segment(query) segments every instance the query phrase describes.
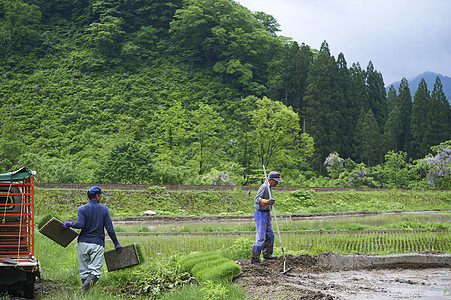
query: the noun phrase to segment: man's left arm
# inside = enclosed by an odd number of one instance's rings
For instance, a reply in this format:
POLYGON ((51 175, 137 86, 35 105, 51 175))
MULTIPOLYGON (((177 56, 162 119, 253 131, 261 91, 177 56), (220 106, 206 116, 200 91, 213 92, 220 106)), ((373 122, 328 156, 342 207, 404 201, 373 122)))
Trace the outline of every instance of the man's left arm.
POLYGON ((122 247, 117 238, 112 222, 108 209, 106 209, 105 219, 104 221, 105 227, 107 231, 109 236, 114 244, 115 248, 118 252, 120 252, 122 247))

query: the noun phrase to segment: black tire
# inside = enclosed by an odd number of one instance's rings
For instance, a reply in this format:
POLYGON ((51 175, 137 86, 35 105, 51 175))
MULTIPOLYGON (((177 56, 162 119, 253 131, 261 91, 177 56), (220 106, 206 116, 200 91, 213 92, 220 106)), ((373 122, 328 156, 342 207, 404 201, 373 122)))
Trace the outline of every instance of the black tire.
POLYGON ((24 298, 29 299, 34 299, 35 295, 35 289, 36 273, 27 273, 26 276, 26 280, 23 284, 23 286, 24 298))
POLYGON ((23 287, 24 294, 24 298, 29 299, 34 299, 35 294, 34 283, 30 283, 24 282, 23 287))

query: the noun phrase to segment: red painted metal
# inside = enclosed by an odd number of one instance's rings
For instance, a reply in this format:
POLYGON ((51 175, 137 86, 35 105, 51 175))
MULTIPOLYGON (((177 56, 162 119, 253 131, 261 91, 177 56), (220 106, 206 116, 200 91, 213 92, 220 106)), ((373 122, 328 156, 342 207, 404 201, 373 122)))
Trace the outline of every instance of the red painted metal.
POLYGON ((0 198, 5 200, 0 202, 0 258, 5 257, 9 257, 18 260, 34 259, 35 242, 34 237, 34 176, 31 176, 22 181, 4 182, 0 182, 0 186, 7 187, 0 190, 0 198))

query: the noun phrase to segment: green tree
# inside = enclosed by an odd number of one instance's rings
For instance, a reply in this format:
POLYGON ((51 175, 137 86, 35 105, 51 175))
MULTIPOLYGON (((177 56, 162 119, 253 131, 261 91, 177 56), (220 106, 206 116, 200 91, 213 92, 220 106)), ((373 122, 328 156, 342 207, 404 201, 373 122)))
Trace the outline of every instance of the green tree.
POLYGON ((430 97, 424 77, 419 84, 418 88, 415 94, 414 99, 412 106, 411 123, 411 129, 410 131, 411 141, 410 145, 412 149, 411 156, 415 159, 420 158, 425 156, 431 146, 428 142, 427 131, 428 122, 427 118, 428 110, 430 103, 430 97))
POLYGON ((199 108, 192 112, 192 121, 193 127, 191 131, 191 137, 193 140, 193 157, 198 166, 198 174, 201 175, 208 170, 223 158, 222 155, 222 135, 224 132, 224 120, 211 106, 204 104, 200 104, 199 108))
POLYGON ((355 156, 359 159, 360 162, 364 162, 367 166, 371 166, 376 164, 379 160, 378 156, 380 152, 381 138, 377 122, 373 113, 371 110, 366 111, 362 110, 361 115, 357 123, 357 126, 355 132, 355 139, 357 144, 355 156))
POLYGON ((302 44, 300 47, 297 42, 291 42, 284 44, 281 50, 271 63, 270 68, 268 84, 268 94, 270 98, 283 102, 286 106, 291 106, 295 112, 299 114, 301 118, 301 127, 303 123, 305 112, 305 105, 303 99, 305 93, 307 77, 311 64, 313 61, 313 54, 309 46, 302 44))
POLYGON ((135 140, 120 140, 115 143, 112 146, 101 161, 94 174, 94 181, 101 183, 139 184, 152 183, 152 157, 150 149, 143 145, 139 145, 135 140))
POLYGON ((370 107, 374 114, 377 122, 379 126, 379 128, 383 128, 388 114, 388 109, 386 101, 386 91, 381 73, 376 71, 371 61, 370 61, 367 67, 366 75, 366 79, 368 92, 369 103, 370 107))
POLYGON ((401 114, 399 109, 397 105, 390 111, 388 118, 385 124, 384 130, 384 134, 386 143, 386 148, 389 150, 393 150, 394 152, 398 152, 399 139, 400 135, 401 127, 401 114))
POLYGON ((394 108, 397 102, 397 95, 395 87, 392 85, 390 85, 387 95, 387 101, 388 113, 390 113, 394 108))
POLYGON ((315 142, 316 152, 314 158, 314 162, 318 167, 320 174, 324 166, 322 160, 326 157, 334 150, 339 150, 341 135, 341 124, 343 120, 342 111, 341 107, 344 103, 343 94, 339 85, 338 74, 338 66, 333 56, 331 56, 328 44, 324 41, 318 54, 311 67, 307 80, 307 89, 304 99, 306 107, 305 131, 311 135, 315 142))
POLYGON ((410 123, 412 111, 412 100, 409 87, 408 82, 406 78, 402 78, 399 88, 398 96, 396 105, 399 107, 400 111, 401 128, 400 133, 399 145, 398 149, 399 149, 405 152, 409 151, 410 131, 410 123))
POLYGON ((38 6, 34 5, 30 5, 20 0, 5 0, 0 3, 0 44, 5 45, 6 49, 15 50, 21 49, 24 45, 29 44, 34 40, 37 34, 36 30, 41 18, 41 13, 38 6))
POLYGON ((383 187, 390 188, 404 188, 408 186, 411 176, 410 166, 407 162, 407 153, 401 151, 399 152, 389 151, 385 156, 385 162, 382 164, 374 168, 374 173, 377 180, 382 183, 383 187))
POLYGON ((244 92, 258 92, 265 88, 262 85, 266 77, 267 65, 272 54, 272 47, 276 40, 250 12, 250 11, 234 1, 226 0, 186 0, 182 9, 178 9, 171 24, 170 32, 172 40, 171 50, 193 63, 204 63, 212 70, 223 78, 231 81, 244 92))
POLYGON ((339 141, 340 143, 336 149, 345 157, 352 157, 353 153, 354 135, 359 113, 359 100, 354 93, 352 75, 351 71, 347 68, 347 64, 343 53, 339 53, 337 60, 338 68, 338 79, 343 97, 343 103, 337 107, 341 112, 342 120, 340 126, 340 133, 341 138, 339 141))
MULTIPOLYGON (((233 106, 234 109, 226 120, 229 127, 228 132, 230 133, 229 144, 226 150, 231 158, 241 166, 241 172, 238 174, 242 176, 244 185, 251 183, 254 171, 255 151, 253 141, 253 127, 251 123, 251 119, 252 117, 251 112, 255 110, 258 99, 256 96, 248 96, 247 98, 241 99, 233 106)), ((261 172, 257 173, 260 175, 261 172)))
POLYGON ((298 147, 296 140, 300 131, 298 115, 290 108, 278 101, 274 101, 266 97, 261 98, 256 101, 256 109, 250 112, 251 118, 251 123, 254 129, 252 133, 256 156, 258 158, 256 167, 261 167, 261 165, 270 166, 275 166, 282 161, 287 159, 294 153, 287 150, 296 151, 298 147))
POLYGON ((25 146, 21 140, 21 135, 16 134, 20 131, 19 129, 21 126, 18 118, 14 116, 14 110, 12 105, 4 105, 0 113, 0 172, 4 173, 12 171, 12 167, 18 162, 20 157, 24 151, 25 146))
POLYGON ((429 146, 436 145, 448 140, 451 139, 451 109, 448 101, 443 91, 443 87, 441 83, 440 79, 437 75, 432 93, 428 110, 427 121, 426 137, 427 137, 429 146))
POLYGON ((272 36, 276 36, 278 34, 276 33, 280 31, 280 25, 277 21, 273 16, 266 13, 264 12, 258 11, 253 13, 254 17, 260 22, 261 22, 266 31, 270 33, 272 36))
POLYGON ((89 34, 87 37, 89 43, 93 46, 102 54, 106 56, 115 56, 121 48, 121 43, 125 32, 121 30, 121 25, 123 21, 119 18, 110 16, 106 16, 101 18, 99 22, 92 23, 87 30, 89 34))

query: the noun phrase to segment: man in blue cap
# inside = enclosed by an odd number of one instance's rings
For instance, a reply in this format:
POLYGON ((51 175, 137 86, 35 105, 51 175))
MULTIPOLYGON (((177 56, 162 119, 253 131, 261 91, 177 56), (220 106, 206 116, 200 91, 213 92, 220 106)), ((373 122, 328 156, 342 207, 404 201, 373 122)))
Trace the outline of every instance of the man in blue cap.
POLYGON ((94 186, 88 189, 87 195, 89 199, 88 203, 78 208, 77 219, 75 222, 64 222, 62 228, 67 229, 70 227, 81 229, 78 238, 78 251, 80 274, 82 282, 82 291, 88 291, 97 281, 101 275, 104 256, 105 236, 104 227, 107 231, 109 236, 114 244, 116 251, 120 252, 122 247, 117 238, 108 209, 100 203, 102 197, 105 193, 98 186, 94 186))
MULTIPOLYGON (((271 223, 271 217, 270 212, 276 200, 271 198, 266 183, 263 183, 259 188, 256 196, 254 200, 254 206, 255 208, 254 217, 256 225, 256 239, 253 245, 251 256, 251 263, 257 263, 261 262, 260 255, 263 251, 263 259, 274 259, 278 257, 273 256, 274 234, 271 223)), ((271 171, 268 176, 269 189, 272 191, 272 187, 276 187, 278 183, 283 181, 280 177, 280 173, 275 171, 271 171)))

